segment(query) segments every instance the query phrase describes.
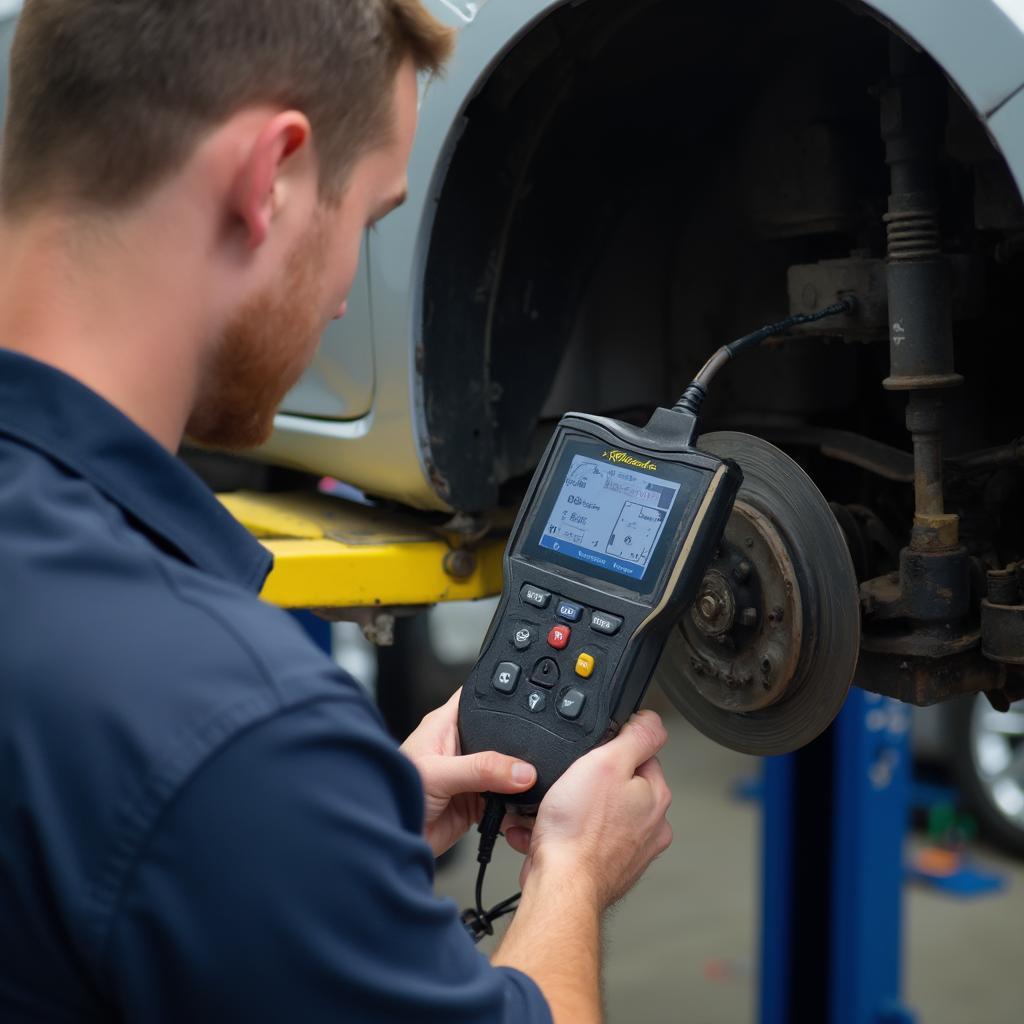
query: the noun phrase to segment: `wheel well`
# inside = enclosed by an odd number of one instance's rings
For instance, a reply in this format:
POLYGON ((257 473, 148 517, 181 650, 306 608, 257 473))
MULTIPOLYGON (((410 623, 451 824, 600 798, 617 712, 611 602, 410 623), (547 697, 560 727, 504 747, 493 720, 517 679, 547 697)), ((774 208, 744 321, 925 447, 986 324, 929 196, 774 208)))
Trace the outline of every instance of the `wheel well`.
MULTIPOLYGON (((788 310, 786 271, 790 265, 849 255, 852 250, 884 252, 882 224, 888 181, 872 88, 886 76, 889 30, 854 7, 807 0, 748 5, 741 19, 732 5, 592 1, 558 8, 513 47, 464 111, 464 129, 441 193, 424 281, 423 347, 420 360, 432 457, 449 503, 473 512, 497 505, 503 488, 531 470, 557 414, 567 408, 629 416, 676 397, 706 354, 723 341, 788 310)), ((709 412, 728 406, 777 415, 837 414, 858 404, 861 379, 885 353, 846 346, 776 361, 731 377, 709 412)), ((981 131, 970 136, 971 166, 992 164, 996 154, 981 131)), ((959 210, 964 172, 950 169, 950 205, 959 210)))

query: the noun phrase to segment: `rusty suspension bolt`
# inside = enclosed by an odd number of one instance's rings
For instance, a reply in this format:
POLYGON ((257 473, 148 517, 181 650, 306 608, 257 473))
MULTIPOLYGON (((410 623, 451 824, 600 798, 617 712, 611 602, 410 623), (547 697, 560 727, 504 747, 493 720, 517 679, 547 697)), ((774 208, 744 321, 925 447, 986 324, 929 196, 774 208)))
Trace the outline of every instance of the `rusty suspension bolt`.
POLYGON ((706 592, 700 596, 698 603, 698 612, 705 620, 714 620, 722 613, 722 606, 720 601, 716 595, 710 592, 706 592))
POLYGON ((450 550, 445 556, 443 564, 444 571, 455 580, 465 580, 471 577, 476 570, 477 562, 475 554, 471 551, 464 548, 450 550))
POLYGON ((753 607, 748 607, 743 609, 740 616, 741 624, 747 627, 751 627, 756 626, 759 618, 757 609, 753 607))

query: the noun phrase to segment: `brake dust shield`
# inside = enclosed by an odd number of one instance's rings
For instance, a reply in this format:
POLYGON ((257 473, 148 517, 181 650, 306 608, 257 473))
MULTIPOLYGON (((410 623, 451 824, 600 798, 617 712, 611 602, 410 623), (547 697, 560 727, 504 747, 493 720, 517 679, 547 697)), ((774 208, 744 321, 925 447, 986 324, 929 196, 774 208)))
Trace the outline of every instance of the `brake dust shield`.
POLYGON ((834 720, 846 698, 857 663, 860 634, 858 586, 845 538, 827 502, 806 473, 786 454, 760 438, 735 432, 717 432, 703 436, 697 447, 737 462, 745 476, 721 545, 691 607, 672 630, 654 677, 689 722, 717 743, 748 754, 773 755, 794 751, 817 737, 834 720))

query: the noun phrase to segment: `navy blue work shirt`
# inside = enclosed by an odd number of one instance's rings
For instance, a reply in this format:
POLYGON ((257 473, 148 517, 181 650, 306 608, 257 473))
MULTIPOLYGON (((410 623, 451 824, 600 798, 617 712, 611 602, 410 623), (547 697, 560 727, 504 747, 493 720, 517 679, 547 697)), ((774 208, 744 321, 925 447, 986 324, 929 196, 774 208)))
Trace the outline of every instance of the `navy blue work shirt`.
POLYGON ((0 1021, 279 1022, 550 1022, 549 1010, 534 982, 514 970, 493 968, 466 936, 453 903, 433 896, 433 857, 422 836, 423 795, 416 769, 397 750, 361 689, 314 646, 290 617, 256 598, 270 567, 270 556, 228 514, 197 477, 107 402, 70 377, 26 357, 0 349, 0 1021))

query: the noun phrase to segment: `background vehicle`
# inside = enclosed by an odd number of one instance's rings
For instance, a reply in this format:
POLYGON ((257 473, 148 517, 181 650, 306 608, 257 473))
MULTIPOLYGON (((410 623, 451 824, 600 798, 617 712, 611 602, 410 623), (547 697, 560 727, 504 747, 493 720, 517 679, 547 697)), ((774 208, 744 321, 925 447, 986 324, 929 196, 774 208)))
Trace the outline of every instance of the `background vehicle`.
MULTIPOLYGON (((891 0, 863 4, 793 0, 724 3, 496 0, 473 4, 433 0, 431 9, 462 29, 457 57, 445 80, 427 86, 412 169, 410 202, 368 239, 365 269, 349 318, 327 337, 314 371, 290 398, 265 457, 349 481, 372 494, 423 507, 485 513, 529 471, 551 422, 568 407, 604 412, 646 408, 676 396, 711 349, 748 328, 787 311, 787 268, 861 252, 884 258, 883 216, 888 188, 876 92, 888 75, 888 46, 896 30, 919 42, 951 79, 935 102, 949 108, 943 162, 947 179, 941 212, 946 250, 981 257, 1022 226, 1013 175, 1024 181, 1019 120, 1024 114, 1024 31, 992 0, 922 4, 891 0)), ((737 369, 720 407, 734 417, 783 417, 864 429, 863 411, 881 402, 879 383, 888 370, 883 344, 801 347, 737 369)), ((870 436, 904 441, 901 402, 877 419, 870 436)), ((978 349, 971 337, 991 337, 977 316, 960 330, 957 357, 978 349)), ((1005 305, 990 286, 987 315, 993 319, 1005 305)), ((980 394, 986 382, 971 373, 968 387, 980 394)), ((976 361, 990 366, 987 342, 976 361)))
MULTIPOLYGON (((467 534, 479 534, 497 510, 514 507, 552 426, 566 408, 643 421, 654 406, 675 399, 711 350, 752 327, 853 293, 858 311, 819 334, 790 338, 727 369, 706 408, 708 428, 740 428, 781 445, 800 462, 829 500, 848 541, 861 587, 862 642, 858 684, 922 706, 984 691, 1000 709, 1024 695, 1024 597, 1017 568, 1024 555, 1024 447, 1021 443, 1020 287, 1024 262, 1024 13, 1018 0, 739 0, 716 4, 670 0, 427 0, 434 12, 463 32, 448 76, 424 87, 408 204, 370 236, 347 319, 329 331, 312 371, 288 399, 262 461, 344 480, 377 499, 459 518, 467 534), (914 316, 929 329, 899 345, 889 264, 942 265, 928 287, 910 289, 914 316), (913 157, 929 187, 901 187, 898 167, 913 157), (928 537, 913 533, 923 514, 928 537)), ((10 39, 9 20, 0 27, 0 55, 10 39)))

